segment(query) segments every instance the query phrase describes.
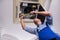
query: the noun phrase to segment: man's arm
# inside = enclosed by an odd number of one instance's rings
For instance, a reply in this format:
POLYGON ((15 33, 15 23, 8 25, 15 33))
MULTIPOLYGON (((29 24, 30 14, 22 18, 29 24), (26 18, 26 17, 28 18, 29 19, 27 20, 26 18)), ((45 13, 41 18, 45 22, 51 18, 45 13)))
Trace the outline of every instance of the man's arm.
POLYGON ((23 29, 25 29, 26 25, 23 20, 24 15, 23 14, 19 14, 20 18, 20 22, 23 29))
POLYGON ((23 19, 24 15, 22 14, 18 15, 20 16, 20 22, 23 29, 28 32, 34 34, 36 34, 36 28, 27 27, 23 19))
POLYGON ((32 11, 29 13, 34 14, 40 14, 46 16, 50 16, 50 12, 46 11, 32 11))

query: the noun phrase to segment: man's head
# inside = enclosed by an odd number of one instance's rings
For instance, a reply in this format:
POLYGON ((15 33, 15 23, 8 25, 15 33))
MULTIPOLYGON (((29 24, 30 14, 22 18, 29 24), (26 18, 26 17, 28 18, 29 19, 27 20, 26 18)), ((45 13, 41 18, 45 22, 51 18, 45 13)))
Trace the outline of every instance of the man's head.
POLYGON ((35 22, 33 23, 37 25, 37 26, 41 24, 41 20, 37 18, 35 18, 33 22, 35 22))

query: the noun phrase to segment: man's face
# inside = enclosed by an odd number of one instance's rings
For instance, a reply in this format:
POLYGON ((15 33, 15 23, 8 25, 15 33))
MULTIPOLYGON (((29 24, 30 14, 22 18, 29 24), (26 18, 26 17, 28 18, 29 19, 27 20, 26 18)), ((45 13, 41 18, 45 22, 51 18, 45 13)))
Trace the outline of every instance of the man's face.
POLYGON ((37 26, 41 24, 41 20, 36 18, 34 20, 34 24, 38 25, 37 26))

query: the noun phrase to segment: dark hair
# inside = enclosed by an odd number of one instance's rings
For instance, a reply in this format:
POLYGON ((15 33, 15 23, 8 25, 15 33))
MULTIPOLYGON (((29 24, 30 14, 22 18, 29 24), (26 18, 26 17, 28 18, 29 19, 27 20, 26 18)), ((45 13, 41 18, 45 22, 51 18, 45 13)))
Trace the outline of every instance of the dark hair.
POLYGON ((37 18, 41 20, 42 24, 44 23, 45 17, 45 16, 38 14, 37 18))

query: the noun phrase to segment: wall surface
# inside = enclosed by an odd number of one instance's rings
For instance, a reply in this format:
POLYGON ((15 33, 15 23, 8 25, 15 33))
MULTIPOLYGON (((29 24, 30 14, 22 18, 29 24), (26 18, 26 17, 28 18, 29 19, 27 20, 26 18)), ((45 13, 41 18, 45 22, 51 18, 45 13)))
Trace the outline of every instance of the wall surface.
POLYGON ((60 36, 60 30, 59 32, 60 28, 60 3, 59 5, 60 0, 52 0, 52 2, 50 8, 50 12, 52 13, 53 17, 53 25, 55 32, 59 34, 60 36))
MULTIPOLYGON (((35 37, 35 36, 24 31, 24 30, 23 31, 20 24, 15 24, 13 23, 13 0, 0 0, 0 2, 1 4, 0 7, 1 9, 0 9, 0 27, 2 27, 2 30, 1 30, 2 32, 1 32, 1 35, 8 34, 8 35, 12 35, 12 37, 16 37, 17 39, 19 39, 19 40, 29 40, 35 37)), ((28 25, 32 25, 32 24, 28 24, 28 25)), ((34 25, 34 24, 33 25, 34 25)))
MULTIPOLYGON (((37 37, 35 35, 30 34, 26 32, 24 30, 23 31, 20 24, 15 24, 13 23, 13 0, 0 0, 0 27, 2 27, 2 30, 1 30, 1 35, 8 34, 8 35, 12 35, 12 37, 16 37, 18 40, 32 40, 34 37, 37 37)), ((59 20, 60 20, 59 15, 60 15, 60 5, 59 5, 60 0, 52 0, 52 2, 50 7, 50 11, 52 13, 54 19, 53 19, 54 21, 53 23, 54 23, 54 28, 56 33, 57 32, 58 34, 60 34, 60 31, 59 31, 60 30, 60 27, 59 27, 60 26, 59 23, 60 21, 59 20)), ((33 25, 35 26, 34 24, 32 25, 32 23, 29 24, 27 25, 31 25, 33 27, 33 25)), ((7 37, 8 37, 8 36, 7 37)), ((11 36, 10 36, 11 37, 11 36)), ((3 37, 4 38, 4 37, 3 37)))

